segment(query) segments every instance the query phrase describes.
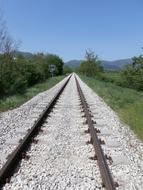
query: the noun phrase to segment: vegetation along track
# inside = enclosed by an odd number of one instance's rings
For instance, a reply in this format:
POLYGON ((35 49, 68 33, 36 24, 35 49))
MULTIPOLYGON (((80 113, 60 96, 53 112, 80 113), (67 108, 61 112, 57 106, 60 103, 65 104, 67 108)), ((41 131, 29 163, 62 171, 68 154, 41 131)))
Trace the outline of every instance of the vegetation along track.
MULTIPOLYGON (((0 172, 0 178, 2 185, 8 180, 10 175, 18 161, 21 157, 30 158, 26 161, 22 160, 18 172, 11 178, 11 182, 4 187, 4 189, 15 188, 16 184, 22 189, 26 183, 28 187, 34 189, 33 187, 40 189, 101 189, 102 187, 108 189, 115 189, 117 185, 113 180, 108 166, 112 161, 111 157, 105 156, 101 146, 105 141, 100 140, 97 134, 101 132, 97 129, 95 127, 91 112, 85 98, 77 78, 73 75, 71 80, 68 79, 62 88, 60 94, 57 94, 58 101, 53 99, 52 103, 47 107, 46 113, 44 112, 38 120, 34 126, 37 126, 36 133, 29 137, 33 137, 27 141, 25 147, 19 153, 17 148, 11 155, 0 172), (26 154, 26 150, 28 147, 27 142, 36 142, 38 139, 38 143, 31 146, 26 154), (42 128, 43 132, 35 137, 35 134, 42 128), (100 174, 98 168, 94 159, 96 159, 100 170, 100 174), (18 152, 18 157, 14 158, 15 152, 18 152), (92 139, 89 141, 89 131, 92 139), (29 182, 24 182, 28 178, 29 178, 29 182), (39 183, 45 179, 46 182, 39 183), (31 179, 29 177, 37 175, 31 179), (64 88, 68 82, 67 88, 64 88), (89 143, 94 144, 92 147, 89 143), (17 182, 13 179, 16 177, 17 182), (95 152, 95 157, 94 155, 93 147, 95 152), (88 146, 85 145, 87 141, 88 146), (83 120, 85 123, 83 126, 83 120), (20 178, 22 181, 19 182, 20 178)), ((20 143, 19 148, 23 143, 25 138, 20 143)))

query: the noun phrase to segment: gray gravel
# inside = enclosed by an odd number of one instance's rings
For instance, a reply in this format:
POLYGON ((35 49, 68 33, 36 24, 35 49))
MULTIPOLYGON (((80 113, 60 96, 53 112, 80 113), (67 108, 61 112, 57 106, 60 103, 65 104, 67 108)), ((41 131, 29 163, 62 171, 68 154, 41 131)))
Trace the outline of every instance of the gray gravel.
POLYGON ((39 115, 45 108, 53 97, 58 91, 65 81, 67 79, 65 78, 51 89, 40 93, 24 104, 18 108, 13 110, 1 113, 0 114, 0 169, 5 162, 7 157, 14 149, 18 144, 19 140, 24 137, 28 129, 31 128, 35 121, 39 115))
POLYGON ((94 117, 94 120, 98 123, 94 126, 101 130, 100 138, 105 141, 106 144, 102 146, 103 149, 106 154, 111 156, 113 160, 113 164, 110 165, 111 170, 114 177, 115 181, 117 181, 120 185, 118 189, 125 190, 142 190, 143 188, 143 144, 130 129, 129 127, 121 122, 119 118, 113 110, 92 90, 84 83, 79 79, 79 81, 86 99, 89 105, 94 117))
MULTIPOLYGON (((43 132, 36 137, 39 141, 37 145, 33 144, 28 153, 30 157, 29 161, 22 160, 20 169, 12 178, 10 183, 5 185, 4 189, 24 190, 29 189, 62 189, 69 189, 73 190, 78 189, 82 190, 93 189, 101 189, 101 182, 99 170, 95 162, 87 158, 94 155, 94 153, 92 145, 86 145, 85 141, 89 140, 89 134, 85 134, 84 130, 88 128, 83 123, 84 118, 81 117, 79 102, 74 78, 73 77, 65 90, 47 121, 43 126, 43 132)), ((79 79, 80 84, 94 117, 94 119, 98 123, 94 126, 100 129, 101 133, 99 137, 104 140, 106 144, 102 146, 104 152, 112 157, 113 163, 109 165, 113 178, 121 185, 116 189, 123 190, 143 190, 143 143, 139 141, 134 133, 126 125, 121 122, 115 112, 110 107, 106 105, 104 101, 84 83, 79 79)), ((35 114, 33 114, 33 119, 35 119, 35 114)), ((21 129, 18 133, 22 134, 21 129)), ((17 129, 17 123, 14 128, 17 129)), ((12 145, 16 142, 13 140, 12 145)), ((36 112, 39 112, 37 107, 36 112)), ((10 140, 8 136, 7 141, 10 140)))
POLYGON ((36 139, 39 139, 38 144, 32 145, 31 150, 27 153, 30 155, 30 159, 27 161, 22 160, 20 169, 12 178, 10 184, 6 184, 4 188, 5 190, 14 189, 16 190, 21 189, 27 190, 30 189, 37 190, 35 189, 66 190, 82 190, 86 189, 90 190, 101 189, 101 182, 99 170, 97 165, 95 161, 89 159, 89 157, 94 155, 94 151, 92 145, 86 145, 86 143, 89 139, 89 134, 85 134, 84 131, 88 127, 84 124, 83 126, 84 118, 80 117, 82 116, 81 109, 79 105, 78 94, 74 77, 72 77, 69 83, 64 92, 60 98, 53 111, 47 121, 43 126, 43 132, 38 135, 36 139))

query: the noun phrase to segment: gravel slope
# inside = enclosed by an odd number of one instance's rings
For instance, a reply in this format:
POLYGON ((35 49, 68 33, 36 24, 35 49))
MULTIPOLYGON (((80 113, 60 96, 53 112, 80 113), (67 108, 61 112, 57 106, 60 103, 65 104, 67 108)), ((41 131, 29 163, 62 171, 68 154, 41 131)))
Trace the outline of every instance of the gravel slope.
POLYGON ((19 141, 26 133, 29 128, 31 128, 34 122, 37 118, 39 114, 43 111, 48 104, 52 98, 58 91, 63 84, 65 82, 66 78, 60 82, 56 85, 50 89, 41 93, 40 93, 24 104, 18 108, 13 110, 1 113, 0 114, 0 169, 5 162, 7 157, 10 152, 12 152, 17 145, 19 141))

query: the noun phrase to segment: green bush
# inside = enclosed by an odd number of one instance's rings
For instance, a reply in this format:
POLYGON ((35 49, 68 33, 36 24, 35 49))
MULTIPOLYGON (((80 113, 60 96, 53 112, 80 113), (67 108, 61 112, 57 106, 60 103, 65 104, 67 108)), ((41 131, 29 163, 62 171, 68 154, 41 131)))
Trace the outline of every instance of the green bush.
POLYGON ((17 78, 11 86, 10 90, 12 94, 19 93, 23 94, 25 91, 27 87, 27 81, 25 81, 25 80, 21 78, 17 78))
POLYGON ((62 59, 55 55, 49 54, 51 55, 45 55, 41 53, 36 54, 34 55, 30 58, 23 57, 22 55, 14 56, 12 53, 8 54, 3 53, 5 54, 0 54, 0 96, 10 95, 18 93, 23 93, 27 87, 33 86, 34 85, 45 80, 50 77, 49 67, 50 63, 56 65, 56 70, 55 75, 59 75, 63 74, 63 63, 62 59))
POLYGON ((63 74, 67 74, 72 72, 72 70, 68 65, 64 65, 63 68, 63 74))

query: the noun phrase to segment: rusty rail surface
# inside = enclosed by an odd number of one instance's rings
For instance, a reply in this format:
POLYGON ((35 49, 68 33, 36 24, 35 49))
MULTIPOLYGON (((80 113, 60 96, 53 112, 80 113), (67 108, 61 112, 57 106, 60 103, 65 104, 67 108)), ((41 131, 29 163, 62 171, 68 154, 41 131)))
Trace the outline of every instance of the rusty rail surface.
POLYGON ((3 167, 1 168, 0 173, 0 187, 4 185, 4 184, 10 180, 10 178, 13 174, 20 161, 26 153, 27 148, 28 148, 30 143, 31 143, 33 138, 37 135, 40 130, 42 125, 55 104, 61 94, 69 81, 71 77, 71 75, 70 75, 56 95, 53 98, 49 104, 46 108, 47 109, 43 111, 40 116, 37 120, 33 126, 28 132, 26 135, 20 142, 16 149, 10 154, 8 159, 3 167))
POLYGON ((98 138, 97 133, 94 127, 90 112, 89 111, 88 105, 85 98, 81 88, 78 81, 76 77, 75 78, 76 82, 78 91, 80 98, 82 107, 85 114, 87 124, 88 124, 89 129, 88 129, 90 133, 91 137, 91 141, 94 147, 95 153, 95 157, 93 158, 97 159, 97 160, 99 167, 102 180, 102 185, 108 190, 115 190, 116 188, 116 183, 114 183, 113 179, 110 172, 106 159, 106 156, 104 154, 102 149, 100 140, 98 138))

